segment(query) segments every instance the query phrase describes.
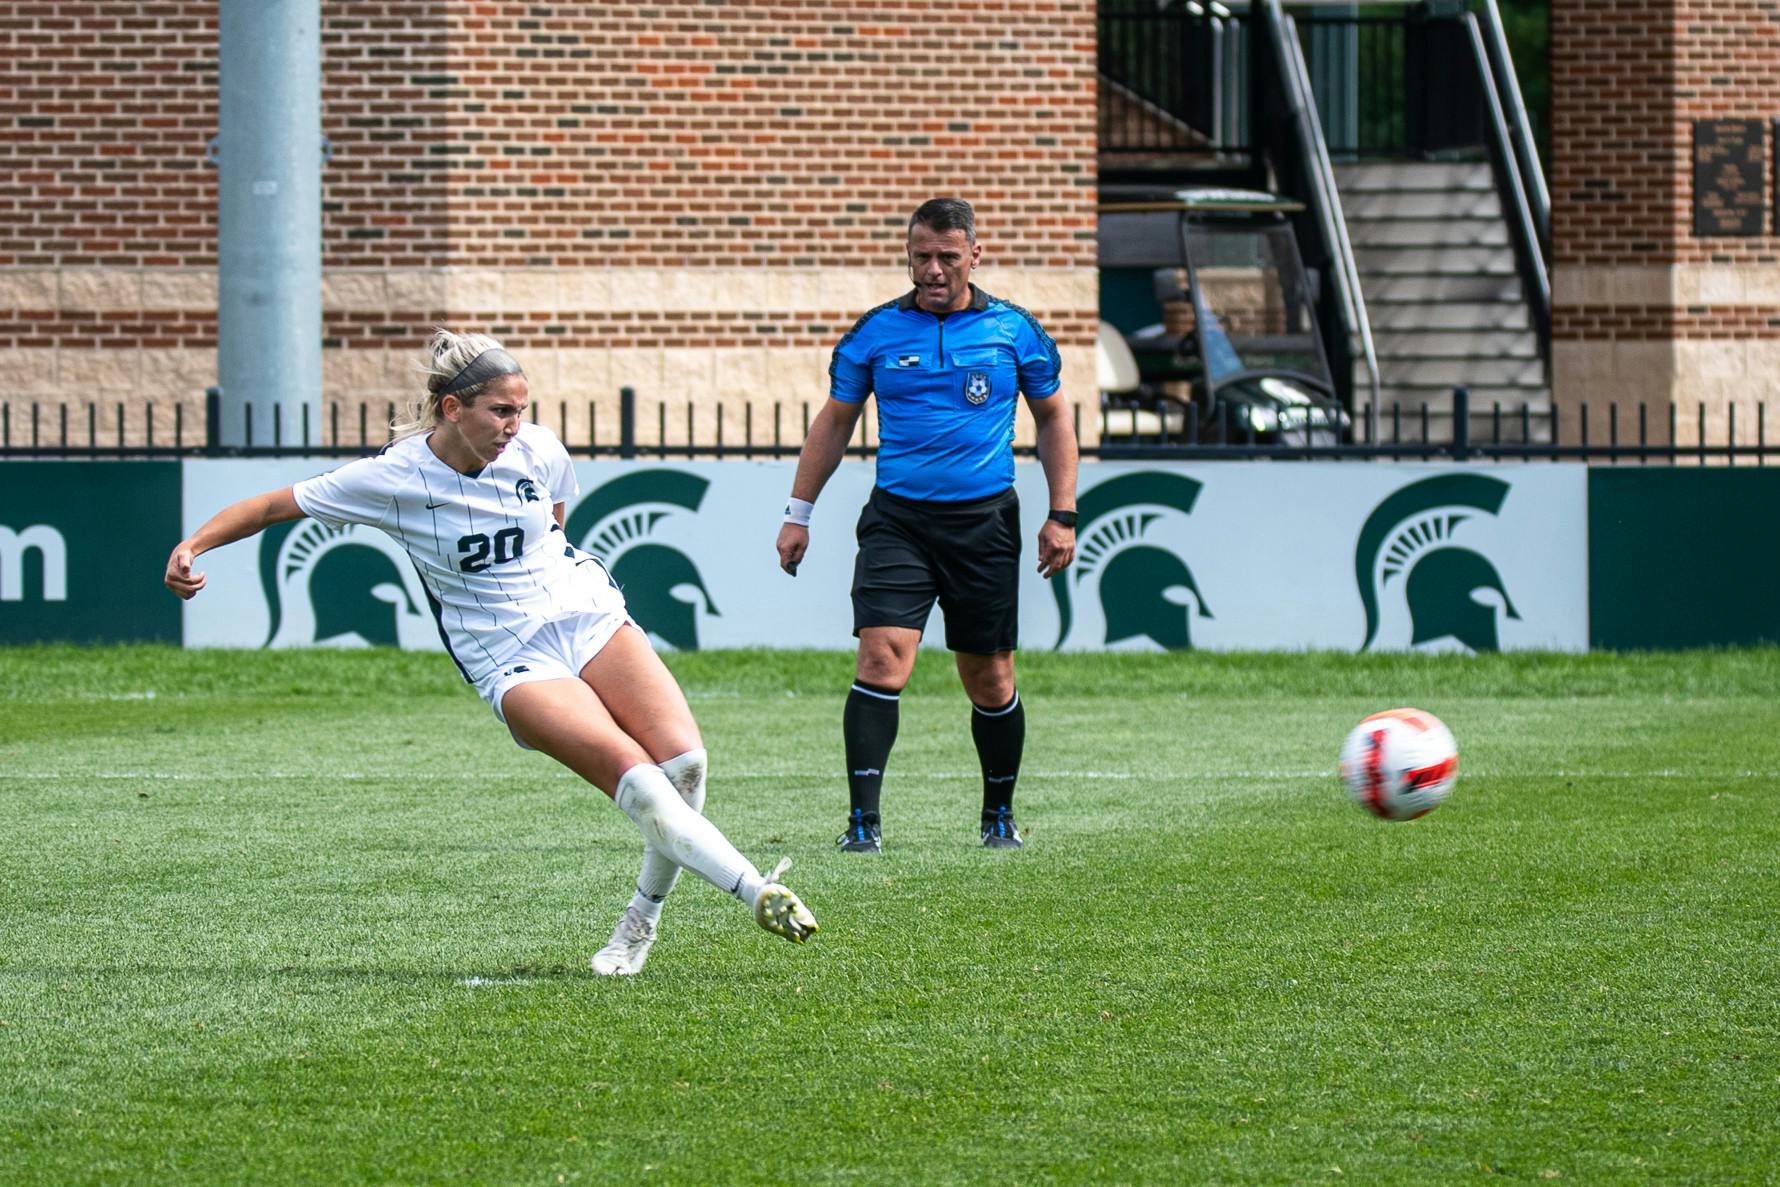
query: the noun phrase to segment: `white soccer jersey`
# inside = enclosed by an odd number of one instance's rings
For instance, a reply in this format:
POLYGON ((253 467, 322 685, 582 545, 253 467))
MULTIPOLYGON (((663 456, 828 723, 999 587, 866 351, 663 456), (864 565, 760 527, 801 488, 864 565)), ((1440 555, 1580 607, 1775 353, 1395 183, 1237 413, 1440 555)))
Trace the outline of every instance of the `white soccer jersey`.
POLYGON ((444 642, 466 679, 473 683, 502 665, 540 625, 583 611, 623 612, 624 599, 600 560, 570 545, 553 517, 554 503, 567 501, 579 492, 567 450, 548 428, 526 422, 496 460, 475 475, 461 474, 435 456, 422 434, 402 439, 381 453, 295 484, 292 494, 304 513, 328 525, 362 524, 383 530, 403 547, 418 571, 444 642))

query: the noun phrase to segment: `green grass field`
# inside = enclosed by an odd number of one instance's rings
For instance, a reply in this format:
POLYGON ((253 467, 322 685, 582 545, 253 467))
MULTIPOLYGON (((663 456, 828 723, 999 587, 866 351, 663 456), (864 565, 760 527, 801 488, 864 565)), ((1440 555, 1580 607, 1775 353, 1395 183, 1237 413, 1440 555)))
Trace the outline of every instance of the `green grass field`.
POLYGON ((823 932, 802 949, 766 935, 734 900, 684 879, 644 976, 604 981, 586 967, 628 895, 641 843, 623 813, 544 758, 519 751, 440 655, 0 649, 0 1184, 1115 1183, 1446 1182, 1761 1183, 1780 1172, 1780 651, 1617 657, 1021 656, 1030 731, 1018 802, 1027 850, 989 854, 975 844, 977 782, 964 701, 943 653, 922 657, 885 787, 886 853, 840 856, 839 716, 851 658, 837 653, 673 656, 714 758, 709 815, 763 868, 784 852, 823 932), (1332 773, 1342 735, 1366 711, 1414 703, 1445 718, 1462 744, 1463 775, 1446 807, 1419 822, 1385 825, 1350 805, 1332 773))

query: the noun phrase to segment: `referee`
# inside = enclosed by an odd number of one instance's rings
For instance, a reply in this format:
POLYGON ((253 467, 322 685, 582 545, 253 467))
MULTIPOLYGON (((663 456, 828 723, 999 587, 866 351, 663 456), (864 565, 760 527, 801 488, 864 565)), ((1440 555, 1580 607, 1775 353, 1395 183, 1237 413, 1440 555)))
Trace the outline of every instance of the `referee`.
POLYGON ((777 548, 781 568, 794 575, 809 546, 810 510, 850 441, 868 395, 878 398, 880 436, 875 487, 858 521, 852 599, 859 652, 842 722, 851 808, 839 845, 845 852, 880 852, 882 776, 898 729, 899 697, 912 672, 923 630, 936 599, 944 613, 946 640, 972 707, 971 729, 983 773, 980 842, 991 849, 1022 847, 1011 805, 1023 749, 1026 719, 1015 685, 1020 527, 1012 447, 1016 396, 1024 393, 1037 425, 1037 450, 1049 487, 1049 513, 1038 533, 1038 571, 1048 579, 1073 560, 1078 451, 1066 403, 1058 397, 1061 356, 1033 315, 970 284, 981 255, 971 205, 957 198, 935 198, 918 207, 910 221, 906 246, 912 291, 865 314, 839 342, 832 357, 830 397, 813 421, 800 456, 777 548))

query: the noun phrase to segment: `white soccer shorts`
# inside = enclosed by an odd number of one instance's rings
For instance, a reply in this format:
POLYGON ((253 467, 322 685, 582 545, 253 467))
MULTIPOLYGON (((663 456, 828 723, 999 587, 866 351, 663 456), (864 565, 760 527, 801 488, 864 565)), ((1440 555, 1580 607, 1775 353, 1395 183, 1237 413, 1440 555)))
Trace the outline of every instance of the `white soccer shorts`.
MULTIPOLYGON (((505 725, 500 703, 509 690, 527 682, 579 677, 581 671, 619 630, 627 625, 642 629, 621 607, 614 611, 586 611, 546 623, 529 637, 518 653, 475 685, 477 692, 505 725)), ((515 741, 523 748, 532 749, 516 737, 515 741)))

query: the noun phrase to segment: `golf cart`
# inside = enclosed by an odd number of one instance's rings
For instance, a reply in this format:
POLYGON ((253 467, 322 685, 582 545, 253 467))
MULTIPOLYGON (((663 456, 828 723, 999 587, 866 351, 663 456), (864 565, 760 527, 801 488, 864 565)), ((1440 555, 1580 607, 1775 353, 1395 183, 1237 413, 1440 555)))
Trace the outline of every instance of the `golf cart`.
POLYGON ((1229 189, 1113 189, 1103 191, 1098 236, 1102 319, 1099 350, 1102 397, 1101 437, 1109 444, 1223 443, 1336 444, 1348 428, 1317 328, 1311 278, 1302 264, 1288 216, 1302 206, 1263 192, 1229 189))

